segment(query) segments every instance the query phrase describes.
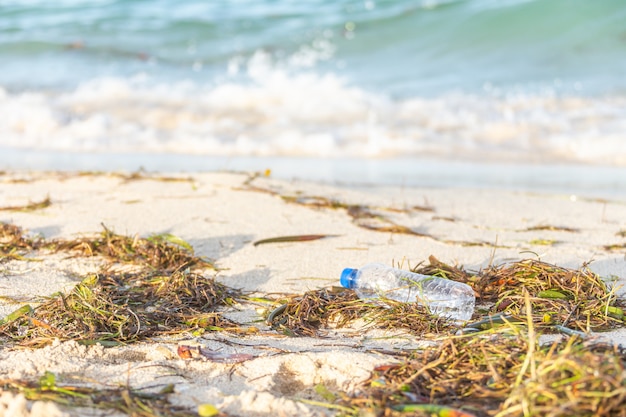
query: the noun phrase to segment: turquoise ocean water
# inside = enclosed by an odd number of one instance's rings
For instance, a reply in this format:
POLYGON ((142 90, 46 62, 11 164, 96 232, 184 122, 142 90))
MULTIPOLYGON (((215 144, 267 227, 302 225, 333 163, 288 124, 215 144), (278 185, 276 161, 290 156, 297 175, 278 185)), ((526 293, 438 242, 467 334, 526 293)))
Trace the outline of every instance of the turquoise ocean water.
POLYGON ((622 0, 365 0, 332 1, 222 0, 62 0, 57 2, 0 0, 0 168, 201 170, 273 168, 277 175, 338 181, 432 185, 495 186, 541 189, 604 191, 616 195, 626 188, 626 2, 622 0))

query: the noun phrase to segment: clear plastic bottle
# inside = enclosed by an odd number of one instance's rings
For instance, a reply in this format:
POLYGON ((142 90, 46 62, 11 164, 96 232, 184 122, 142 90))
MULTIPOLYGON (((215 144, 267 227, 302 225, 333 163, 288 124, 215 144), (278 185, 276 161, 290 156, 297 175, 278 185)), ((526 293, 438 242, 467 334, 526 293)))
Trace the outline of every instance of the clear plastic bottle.
POLYGON ((459 321, 466 321, 470 319, 473 313, 475 304, 475 294, 471 287, 463 283, 439 277, 417 274, 409 271, 392 268, 382 264, 368 264, 359 269, 347 268, 342 271, 340 283, 343 287, 353 289, 360 298, 385 298, 403 302, 417 302, 427 307, 431 313, 459 321))

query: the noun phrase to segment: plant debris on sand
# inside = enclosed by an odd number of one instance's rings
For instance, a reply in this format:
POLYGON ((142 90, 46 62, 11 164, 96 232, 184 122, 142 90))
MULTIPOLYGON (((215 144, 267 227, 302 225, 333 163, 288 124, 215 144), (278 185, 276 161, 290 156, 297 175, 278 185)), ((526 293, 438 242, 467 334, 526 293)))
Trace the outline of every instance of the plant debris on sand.
POLYGON ((233 324, 215 312, 217 308, 233 302, 238 293, 219 283, 192 272, 179 271, 169 274, 157 271, 142 271, 144 272, 96 274, 85 279, 68 294, 58 294, 32 311, 0 327, 1 332, 27 345, 41 345, 49 343, 55 338, 63 340, 76 340, 83 343, 132 342, 154 336, 194 330, 200 327, 207 328, 231 326, 233 324))
POLYGON ((600 276, 591 271, 586 264, 578 270, 566 268, 537 260, 525 260, 487 268, 476 273, 470 273, 458 267, 447 265, 431 256, 429 265, 415 267, 414 272, 439 276, 466 283, 474 288, 479 301, 491 304, 489 313, 507 312, 514 316, 519 315, 524 302, 524 291, 528 291, 530 295, 534 321, 536 325, 547 327, 558 325, 570 327, 582 331, 610 329, 624 323, 623 301, 617 298, 616 287, 608 288, 600 276))
POLYGON ((387 309, 369 300, 359 300, 352 291, 343 289, 312 291, 288 300, 269 315, 268 322, 285 333, 296 336, 316 336, 324 326, 346 325, 357 319, 365 319, 373 326, 407 330, 418 336, 436 341, 436 346, 415 351, 399 352, 393 362, 376 368, 371 377, 355 395, 333 395, 327 407, 342 410, 341 416, 446 416, 461 417, 484 416, 626 416, 626 356, 620 348, 600 343, 581 331, 604 329, 623 325, 621 302, 602 280, 585 265, 578 271, 535 260, 527 260, 489 268, 473 273, 443 263, 431 256, 429 265, 420 265, 412 270, 420 273, 440 276, 467 283, 474 288, 479 300, 490 305, 475 314, 476 322, 468 324, 468 331, 455 334, 458 326, 429 315, 427 309, 413 303, 394 303, 386 299, 387 309), (535 330, 546 332, 567 330, 568 338, 542 346, 535 330))
POLYGON ((442 416, 566 416, 626 416, 626 375, 624 354, 615 347, 581 341, 575 335, 564 341, 542 346, 523 329, 510 326, 493 331, 445 339, 439 347, 413 352, 400 361, 377 367, 359 395, 345 401, 343 405, 361 410, 379 410, 375 415, 408 415, 393 412, 419 410, 415 405, 436 405, 449 407, 456 412, 436 414, 442 416))
POLYGON ((40 201, 34 202, 30 202, 27 204, 19 206, 10 206, 0 207, 0 211, 10 211, 25 212, 29 212, 43 209, 48 207, 52 205, 52 201, 48 195, 47 197, 40 201))
POLYGON ((117 411, 129 415, 139 417, 150 417, 154 416, 169 417, 189 417, 199 415, 185 408, 170 404, 166 395, 171 392, 173 387, 167 386, 158 393, 149 393, 122 387, 118 388, 99 389, 80 386, 67 385, 59 382, 56 375, 50 372, 46 372, 38 381, 0 380, 0 393, 3 389, 20 393, 24 395, 26 399, 33 401, 50 401, 78 408, 86 408, 104 410, 103 412, 117 411))
MULTIPOLYGON (((585 266, 578 271, 535 260, 527 260, 487 268, 476 273, 467 272, 461 268, 445 264, 430 256, 430 264, 417 266, 413 271, 421 274, 438 276, 466 283, 474 288, 479 301, 487 304, 482 318, 479 311, 474 314, 480 325, 474 328, 481 329, 505 322, 499 317, 511 317, 511 321, 516 321, 524 302, 524 291, 529 291, 534 325, 550 330, 573 329, 577 331, 605 330, 624 324, 623 301, 617 298, 615 288, 609 289, 599 276, 585 266)), ((325 326, 331 324, 338 328, 358 319, 366 319, 375 327, 404 329, 422 337, 432 334, 441 335, 456 329, 453 323, 429 314, 427 307, 414 303, 401 303, 385 299, 386 306, 371 300, 359 300, 353 291, 337 288, 306 292, 303 296, 293 296, 272 312, 268 318, 270 324, 288 334, 299 336, 314 336, 325 326)))
POLYGON ((353 291, 347 291, 338 287, 306 292, 303 296, 292 296, 269 314, 267 318, 268 324, 288 335, 297 336, 316 336, 320 328, 328 326, 331 322, 335 322, 337 326, 355 319, 360 315, 367 312, 367 307, 358 299, 353 291))
POLYGON ((428 312, 427 308, 416 303, 403 303, 385 299, 385 305, 375 301, 359 299, 353 291, 338 287, 333 288, 310 291, 301 296, 294 296, 288 299, 269 314, 267 321, 273 328, 277 329, 290 336, 317 336, 324 328, 333 327, 342 327, 351 323, 358 319, 362 319, 369 325, 380 328, 389 329, 405 329, 415 334, 442 333, 448 330, 456 330, 455 326, 444 318, 433 316, 428 312))
MULTIPOLYGON (((350 394, 326 392, 324 405, 346 416, 396 417, 401 416, 503 417, 518 416, 597 416, 626 417, 626 356, 620 348, 597 342, 588 332, 613 328, 624 324, 623 304, 615 292, 584 264, 578 271, 535 260, 524 260, 470 272, 430 257, 428 264, 415 267, 413 271, 467 283, 475 290, 479 304, 472 321, 460 333, 458 324, 430 314, 426 305, 359 299, 353 291, 335 287, 307 292, 278 300, 279 305, 266 317, 269 326, 290 336, 319 337, 328 329, 363 322, 367 326, 400 330, 435 342, 420 350, 385 352, 390 362, 375 368, 359 390, 350 394), (557 330, 569 335, 546 345, 539 342, 539 334, 557 330)), ((213 264, 195 256, 189 244, 171 235, 158 235, 147 238, 120 236, 107 229, 93 238, 46 242, 43 238, 27 238, 17 226, 2 224, 0 230, 0 257, 19 260, 33 250, 69 251, 80 256, 101 256, 106 262, 99 272, 86 277, 70 293, 54 295, 33 310, 28 304, 0 321, 0 333, 27 346, 41 346, 56 339, 105 344, 127 343, 151 337, 198 329, 215 329, 240 326, 223 319, 219 308, 232 304, 240 293, 200 274, 213 264)), ((46 398, 79 406, 108 408, 134 415, 183 415, 189 411, 172 408, 166 401, 128 389, 99 391, 74 387, 61 387, 48 375, 48 382, 0 381, 0 388, 24 393, 30 399, 46 398)))
POLYGON ((239 292, 202 275, 196 270, 212 266, 210 262, 194 256, 190 245, 180 239, 170 235, 159 235, 148 238, 130 237, 115 234, 106 228, 99 236, 92 238, 82 238, 71 241, 54 241, 47 243, 40 241, 35 245, 29 243, 18 228, 6 224, 2 230, 25 249, 45 246, 56 251, 75 251, 84 256, 102 255, 108 262, 97 273, 86 277, 67 294, 56 294, 34 309, 24 306, 0 322, 0 333, 23 344, 39 346, 49 343, 55 338, 62 340, 76 340, 85 343, 127 343, 155 336, 199 329, 214 329, 235 325, 221 316, 219 308, 233 303, 239 292), (132 271, 115 271, 114 265, 131 263, 132 271))
POLYGON ((200 268, 213 267, 211 262, 193 255, 193 248, 185 241, 172 235, 166 234, 154 235, 148 238, 132 237, 115 234, 103 225, 103 230, 98 236, 81 238, 70 240, 61 240, 53 242, 53 246, 57 250, 75 251, 84 256, 93 256, 100 255, 113 262, 130 263, 165 270, 173 270, 196 267, 200 268))
POLYGON ((21 228, 12 224, 0 222, 0 262, 11 259, 22 259, 25 254, 41 247, 43 243, 43 239, 35 237, 34 239, 26 236, 21 228))

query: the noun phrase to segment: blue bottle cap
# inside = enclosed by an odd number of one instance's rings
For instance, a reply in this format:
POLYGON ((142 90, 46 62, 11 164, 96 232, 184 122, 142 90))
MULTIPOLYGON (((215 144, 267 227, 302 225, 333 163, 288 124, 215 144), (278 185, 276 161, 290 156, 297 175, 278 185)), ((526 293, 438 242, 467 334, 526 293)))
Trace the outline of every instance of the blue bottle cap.
POLYGON ((340 281, 341 285, 345 288, 353 288, 354 284, 354 277, 356 274, 357 269, 350 268, 346 268, 342 271, 340 281))

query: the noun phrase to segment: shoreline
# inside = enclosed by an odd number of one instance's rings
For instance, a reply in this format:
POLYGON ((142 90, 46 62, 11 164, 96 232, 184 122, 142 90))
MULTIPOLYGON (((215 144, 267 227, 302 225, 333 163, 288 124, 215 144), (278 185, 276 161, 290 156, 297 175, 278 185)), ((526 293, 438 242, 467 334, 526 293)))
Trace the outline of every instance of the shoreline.
MULTIPOLYGON (((78 239, 102 232, 104 226, 115 233, 139 239, 156 234, 171 234, 190 244, 196 255, 213 261, 217 269, 204 271, 207 278, 262 298, 278 298, 338 286, 341 269, 376 262, 414 267, 427 261, 431 254, 448 265, 461 265, 470 272, 525 259, 536 259, 576 270, 591 261, 589 268, 602 277, 625 284, 626 263, 624 259, 626 206, 620 200, 572 199, 567 195, 481 189, 410 187, 389 188, 341 187, 320 183, 275 178, 270 176, 220 172, 172 174, 89 174, 4 172, 0 177, 0 222, 19 226, 31 236, 41 235, 46 239, 78 239), (325 235, 323 239, 257 244, 262 239, 306 235, 325 235), (49 198, 51 204, 24 211, 24 207, 49 198)), ((306 416, 335 415, 338 410, 313 404, 325 401, 314 390, 318 386, 351 394, 362 389, 373 369, 398 359, 380 352, 401 352, 419 348, 428 339, 402 331, 354 328, 328 330, 327 337, 288 337, 267 326, 258 308, 267 306, 250 304, 228 309, 227 318, 258 331, 248 334, 217 332, 160 337, 119 347, 82 346, 74 342, 58 342, 34 351, 15 348, 15 343, 0 338, 0 374, 2 379, 39 379, 45 371, 54 373, 61 382, 96 380, 101 388, 129 384, 134 388, 173 385, 174 392, 168 396, 171 403, 193 409, 201 404, 211 404, 227 415, 302 415, 306 416), (255 356, 252 360, 237 364, 181 359, 176 354, 176 343, 191 338, 217 353, 255 356)), ((21 306, 62 290, 67 291, 85 276, 100 271, 101 259, 35 251, 24 255, 35 260, 9 259, 0 264, 0 318, 21 306)), ((601 336, 622 344, 626 335, 620 327, 601 336)), ((69 410, 70 416, 83 413, 69 410)))
POLYGON ((131 172, 188 174, 226 172, 243 174, 270 170, 274 178, 289 181, 311 182, 346 188, 392 187, 464 189, 481 189, 575 195, 583 197, 626 200, 626 169, 620 166, 609 166, 563 161, 534 161, 461 160, 442 157, 336 158, 296 156, 220 156, 149 153, 108 153, 39 151, 0 147, 0 164, 9 172, 29 172, 33 166, 39 167, 35 172, 63 172, 68 174, 84 172, 113 173, 131 172))

